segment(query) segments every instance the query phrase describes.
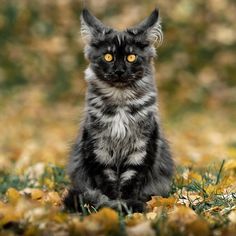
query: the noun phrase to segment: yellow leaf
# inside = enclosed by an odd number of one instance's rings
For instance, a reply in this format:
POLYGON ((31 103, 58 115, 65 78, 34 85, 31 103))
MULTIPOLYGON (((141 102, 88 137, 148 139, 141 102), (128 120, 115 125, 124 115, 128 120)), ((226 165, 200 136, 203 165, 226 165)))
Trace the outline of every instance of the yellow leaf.
POLYGON ((201 182, 202 180, 202 176, 199 174, 195 172, 189 172, 188 177, 189 180, 197 180, 195 181, 201 182))
POLYGON ((34 223, 32 222, 37 222, 41 220, 46 218, 47 217, 49 213, 47 209, 43 207, 33 207, 33 208, 28 210, 28 211, 25 212, 24 216, 27 220, 29 222, 34 223))
POLYGON ((10 222, 16 222, 20 220, 21 218, 21 214, 20 214, 16 211, 15 211, 14 207, 6 204, 2 204, 1 206, 0 204, 0 226, 2 226, 10 222))
POLYGON ((130 236, 154 236, 156 235, 154 230, 153 230, 151 226, 151 222, 146 221, 132 227, 127 227, 127 235, 130 236))
POLYGON ((139 213, 135 213, 130 216, 127 216, 126 219, 126 225, 129 226, 133 226, 139 224, 140 224, 140 223, 145 221, 145 218, 143 214, 139 213))
POLYGON ((196 220, 187 225, 186 228, 187 235, 196 236, 202 235, 207 236, 210 234, 209 227, 206 221, 199 219, 196 220))
POLYGON ((178 206, 180 207, 175 207, 173 211, 169 213, 169 215, 168 222, 172 225, 178 227, 181 225, 185 225, 191 223, 196 220, 198 219, 197 214, 190 208, 183 206, 178 206))
POLYGON ((228 149, 228 156, 231 158, 236 158, 236 148, 232 148, 234 147, 228 149))
POLYGON ((177 198, 179 194, 181 196, 178 201, 177 203, 183 204, 184 205, 188 207, 191 205, 196 205, 201 202, 203 201, 203 197, 200 195, 198 194, 202 194, 197 192, 192 191, 188 191, 184 188, 180 190, 179 189, 178 193, 175 193, 175 195, 177 198))
POLYGON ((14 188, 9 188, 6 193, 6 195, 8 199, 9 202, 14 204, 18 202, 16 201, 18 201, 20 197, 20 193, 14 188))
POLYGON ((149 220, 154 220, 160 215, 156 212, 150 212, 146 214, 146 218, 149 220))
POLYGON ((33 200, 39 200, 43 198, 44 194, 44 192, 42 190, 38 189, 32 189, 31 194, 32 201, 33 200))
POLYGON ((52 220, 54 222, 60 223, 64 223, 68 221, 68 215, 66 213, 60 212, 55 211, 52 215, 51 213, 50 220, 52 220))
POLYGON ((206 187, 205 186, 205 191, 206 191, 208 195, 216 194, 220 194, 230 192, 228 191, 233 191, 234 188, 235 190, 235 178, 232 176, 226 176, 216 185, 210 185, 206 187))
POLYGON ((24 236, 30 236, 39 235, 39 231, 38 227, 34 225, 30 225, 30 227, 29 225, 24 233, 24 236))
POLYGON ((233 171, 231 170, 236 171, 236 158, 234 161, 233 159, 231 160, 226 161, 225 165, 224 166, 224 170, 227 171, 233 171))
POLYGON ((69 235, 86 235, 86 225, 77 217, 72 217, 72 218, 69 222, 69 235))
POLYGON ((47 202, 49 202, 56 206, 61 205, 61 199, 58 193, 56 192, 51 192, 47 193, 45 200, 47 202))
POLYGON ((47 178, 43 180, 45 181, 43 182, 45 186, 46 186, 50 189, 53 189, 55 185, 55 184, 51 179, 47 178))
POLYGON ((204 211, 204 214, 208 212, 212 213, 221 212, 222 208, 222 206, 214 206, 204 211))
POLYGON ((228 218, 231 223, 236 225, 236 210, 235 210, 231 212, 230 213, 228 216, 228 218))
POLYGON ((217 190, 216 185, 208 185, 205 189, 205 190, 208 195, 215 194, 217 190))
POLYGON ((165 198, 158 196, 152 196, 152 199, 149 201, 147 203, 149 209, 152 210, 156 207, 160 207, 163 206, 167 208, 172 208, 177 203, 177 199, 173 197, 165 198))
POLYGON ((95 213, 92 214, 85 219, 85 221, 96 222, 101 228, 103 232, 107 232, 116 231, 119 229, 119 218, 117 212, 109 208, 102 208, 99 212, 95 213))

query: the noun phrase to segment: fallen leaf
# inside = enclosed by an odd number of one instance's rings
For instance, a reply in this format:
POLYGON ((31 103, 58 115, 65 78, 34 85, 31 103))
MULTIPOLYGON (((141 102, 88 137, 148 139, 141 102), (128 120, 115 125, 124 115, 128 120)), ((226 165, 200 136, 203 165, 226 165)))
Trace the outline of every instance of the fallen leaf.
POLYGON ((224 165, 224 170, 227 171, 232 171, 236 172, 236 159, 230 159, 229 161, 228 159, 224 165))
POLYGON ((202 180, 202 176, 199 174, 195 172, 189 172, 187 178, 190 182, 190 180, 196 180, 194 181, 201 182, 202 180))
POLYGON ((20 195, 19 191, 14 188, 9 188, 6 193, 6 195, 8 199, 9 203, 16 204, 20 197, 20 195))
POLYGON ((32 223, 35 222, 40 223, 38 222, 44 219, 47 219, 48 213, 48 212, 44 207, 40 206, 36 207, 35 205, 35 207, 27 211, 24 216, 26 217, 24 218, 28 220, 27 221, 32 223))
POLYGON ((10 222, 17 222, 21 220, 22 219, 22 215, 17 211, 15 211, 15 209, 12 205, 6 204, 1 204, 0 207, 0 226, 2 226, 10 222))
POLYGON ((86 225, 81 220, 79 217, 72 217, 69 222, 69 235, 86 235, 86 225))
POLYGON ((62 202, 60 197, 58 193, 54 191, 55 192, 48 192, 45 197, 44 200, 45 202, 49 202, 56 206, 62 205, 61 204, 62 202))
POLYGON ((38 189, 32 189, 31 194, 30 192, 32 200, 39 200, 43 198, 44 194, 44 192, 42 190, 38 189))
POLYGON ((235 210, 231 212, 230 213, 228 216, 228 218, 231 223, 236 225, 236 210, 235 210))
POLYGON ((140 223, 145 221, 145 216, 141 213, 135 213, 130 216, 127 216, 125 221, 127 226, 134 226, 140 223))
POLYGON ((201 193, 196 192, 192 191, 188 191, 184 188, 179 191, 179 192, 175 194, 176 198, 178 197, 179 198, 177 202, 177 203, 182 204, 188 207, 192 205, 193 206, 195 206, 200 203, 204 200, 202 196, 200 195, 201 193))
POLYGON ((103 232, 109 233, 110 232, 114 232, 118 231, 119 227, 119 218, 117 212, 109 208, 103 208, 97 212, 92 214, 84 219, 86 225, 91 224, 89 227, 98 227, 95 225, 98 225, 100 230, 103 232))
POLYGON ((52 189, 56 186, 55 185, 54 181, 49 178, 45 178, 43 181, 43 185, 45 185, 48 189, 52 189))
POLYGON ((127 227, 127 235, 130 236, 154 236, 156 235, 154 230, 153 230, 151 226, 151 222, 146 221, 146 222, 141 223, 137 225, 131 227, 127 227))
POLYGON ((151 220, 151 221, 156 219, 158 215, 159 216, 160 215, 156 212, 150 212, 146 214, 146 218, 149 220, 151 220))
POLYGON ((206 221, 199 219, 198 219, 186 225, 186 229, 187 235, 196 236, 202 235, 203 236, 208 236, 210 233, 209 227, 206 221))
POLYGON ((172 210, 169 214, 168 222, 173 225, 179 226, 181 225, 185 225, 191 223, 196 220, 198 219, 197 214, 190 208, 183 206, 176 206, 173 211, 172 210))
POLYGON ((177 203, 177 199, 174 197, 165 198, 158 196, 152 196, 152 199, 151 200, 147 202, 147 206, 149 210, 153 210, 156 207, 160 207, 173 208, 176 203, 177 203))

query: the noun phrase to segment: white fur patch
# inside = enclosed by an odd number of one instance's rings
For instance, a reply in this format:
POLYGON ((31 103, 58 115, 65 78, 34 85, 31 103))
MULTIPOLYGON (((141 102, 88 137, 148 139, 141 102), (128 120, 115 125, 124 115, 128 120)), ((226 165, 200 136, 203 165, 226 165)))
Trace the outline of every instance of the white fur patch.
POLYGON ((88 81, 92 81, 96 80, 96 78, 95 74, 91 68, 89 66, 85 71, 85 79, 88 81))
POLYGON ((129 118, 127 113, 122 109, 118 109, 116 115, 113 117, 112 118, 111 126, 110 127, 111 137, 115 139, 124 139, 128 132, 130 132, 129 122, 129 118))
POLYGON ((106 164, 104 165, 112 164, 114 160, 115 159, 111 157, 113 156, 110 156, 108 152, 104 147, 99 147, 101 148, 96 148, 94 151, 94 152, 96 155, 96 159, 101 163, 106 164))
POLYGON ((132 105, 142 105, 150 100, 150 98, 156 96, 156 93, 152 92, 149 93, 144 96, 137 99, 134 99, 127 102, 127 104, 132 105))
POLYGON ((122 174, 120 178, 121 180, 121 184, 122 184, 127 181, 131 179, 137 172, 134 170, 129 170, 123 173, 122 174))
POLYGON ((129 164, 139 165, 142 164, 146 155, 146 151, 138 151, 136 152, 135 152, 128 156, 126 163, 129 164))
POLYGON ((110 169, 106 169, 105 168, 104 173, 108 178, 109 180, 113 182, 117 180, 117 177, 115 172, 113 171, 115 170, 110 169))
POLYGON ((151 43, 155 44, 153 43, 157 43, 158 46, 162 44, 163 40, 163 34, 161 25, 160 21, 156 21, 158 22, 149 30, 148 35, 148 39, 151 43))
POLYGON ((82 37, 86 43, 90 41, 92 36, 92 34, 91 30, 85 22, 82 16, 81 19, 81 33, 82 37))
POLYGON ((146 141, 142 139, 138 140, 135 142, 135 148, 140 149, 145 147, 146 145, 146 141))
MULTIPOLYGON (((105 87, 100 87, 101 92, 106 96, 108 97, 114 101, 118 102, 123 101, 123 102, 127 100, 131 99, 135 97, 135 94, 133 90, 127 88, 123 89, 121 89, 105 85, 105 87)), ((101 86, 101 81, 99 82, 101 86)))

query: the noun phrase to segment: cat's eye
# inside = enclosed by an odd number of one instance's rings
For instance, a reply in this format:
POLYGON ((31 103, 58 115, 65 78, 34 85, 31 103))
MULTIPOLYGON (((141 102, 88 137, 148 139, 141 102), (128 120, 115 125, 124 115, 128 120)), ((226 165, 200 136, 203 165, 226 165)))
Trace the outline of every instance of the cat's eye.
POLYGON ((109 53, 105 54, 104 57, 105 61, 110 62, 113 60, 113 55, 109 53))
POLYGON ((138 57, 134 54, 129 54, 126 59, 127 59, 127 61, 131 63, 135 61, 137 58, 138 57))

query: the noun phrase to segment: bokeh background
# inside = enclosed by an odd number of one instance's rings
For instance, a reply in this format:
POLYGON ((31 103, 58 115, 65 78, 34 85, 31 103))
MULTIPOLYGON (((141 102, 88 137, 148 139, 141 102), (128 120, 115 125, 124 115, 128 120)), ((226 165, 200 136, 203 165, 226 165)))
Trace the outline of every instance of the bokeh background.
MULTIPOLYGON (((150 1, 138 0, 89 0, 86 4, 91 11, 106 24, 121 29, 134 25, 143 19, 157 6, 160 10, 164 34, 164 41, 162 46, 157 49, 158 57, 155 61, 159 94, 161 116, 166 135, 170 141, 177 165, 191 166, 212 163, 226 159, 236 159, 236 13, 236 5, 234 0, 194 0, 150 1)), ((83 72, 87 65, 83 55, 83 49, 84 45, 80 37, 80 22, 79 18, 83 3, 78 0, 1 0, 0 7, 0 173, 13 172, 21 173, 35 165, 46 163, 52 163, 61 166, 66 164, 69 150, 79 127, 79 122, 83 114, 84 100, 86 85, 83 79, 83 72)))

